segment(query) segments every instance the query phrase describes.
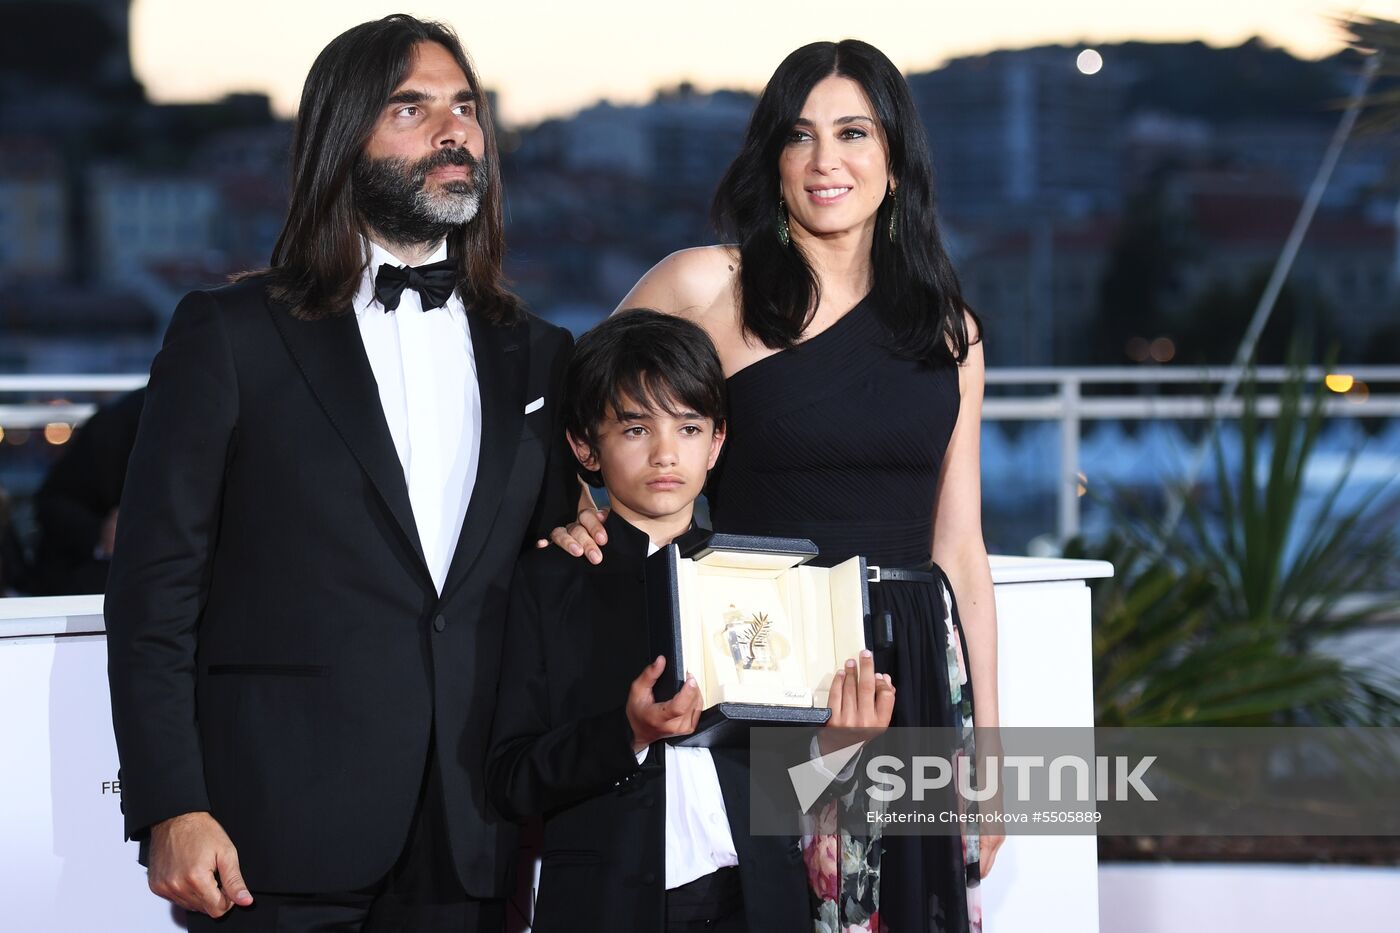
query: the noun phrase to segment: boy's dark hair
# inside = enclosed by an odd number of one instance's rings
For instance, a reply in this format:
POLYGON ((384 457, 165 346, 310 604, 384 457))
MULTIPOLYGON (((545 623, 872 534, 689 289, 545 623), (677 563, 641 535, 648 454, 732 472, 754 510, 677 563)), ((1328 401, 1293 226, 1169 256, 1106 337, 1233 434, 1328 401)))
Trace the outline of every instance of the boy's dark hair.
MULTIPOLYGON (((563 415, 566 431, 596 450, 599 425, 624 409, 623 397, 651 412, 662 411, 673 416, 686 409, 713 420, 717 430, 726 420, 726 386, 722 366, 710 338, 702 328, 686 320, 649 309, 629 309, 614 314, 585 333, 579 340, 565 374, 563 415)), ((579 474, 593 486, 602 486, 602 476, 579 465, 579 474)))

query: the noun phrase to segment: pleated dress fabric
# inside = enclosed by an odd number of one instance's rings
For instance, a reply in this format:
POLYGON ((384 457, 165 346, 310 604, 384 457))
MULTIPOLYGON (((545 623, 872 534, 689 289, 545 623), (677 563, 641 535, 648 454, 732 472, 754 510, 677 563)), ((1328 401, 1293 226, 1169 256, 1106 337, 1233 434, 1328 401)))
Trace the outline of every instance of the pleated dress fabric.
MULTIPOLYGON (((809 339, 739 370, 729 380, 729 440, 707 488, 712 522, 717 531, 810 539, 818 545, 823 566, 863 554, 872 565, 928 568, 938 475, 959 410, 958 375, 953 363, 924 364, 899 357, 869 295, 831 326, 809 339)), ((976 836, 921 836, 823 837, 818 833, 804 840, 816 928, 975 933, 980 929, 976 836)), ((886 582, 870 585, 871 618, 893 617, 894 645, 876 652, 876 669, 891 673, 897 690, 893 725, 954 727, 970 747, 972 696, 956 606, 941 571, 933 568, 944 583, 886 582)))

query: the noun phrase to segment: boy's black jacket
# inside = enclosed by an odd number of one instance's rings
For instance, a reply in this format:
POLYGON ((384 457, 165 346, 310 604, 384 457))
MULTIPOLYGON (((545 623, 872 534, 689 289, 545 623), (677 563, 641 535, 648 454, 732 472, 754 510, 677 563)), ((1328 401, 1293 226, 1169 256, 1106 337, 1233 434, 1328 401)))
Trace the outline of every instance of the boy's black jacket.
MULTIPOLYGON (((487 766, 487 785, 493 805, 509 819, 545 816, 542 874, 532 929, 537 933, 586 930, 664 931, 665 927, 665 757, 659 742, 638 767, 624 708, 630 684, 650 660, 645 613, 644 564, 649 543, 646 535, 614 514, 607 521, 608 542, 602 563, 596 566, 553 547, 524 555, 514 575, 495 722, 487 766)), ((788 837, 749 836, 750 792, 747 750, 727 749, 712 752, 739 860, 749 930, 810 932, 812 917, 798 842, 788 837)))

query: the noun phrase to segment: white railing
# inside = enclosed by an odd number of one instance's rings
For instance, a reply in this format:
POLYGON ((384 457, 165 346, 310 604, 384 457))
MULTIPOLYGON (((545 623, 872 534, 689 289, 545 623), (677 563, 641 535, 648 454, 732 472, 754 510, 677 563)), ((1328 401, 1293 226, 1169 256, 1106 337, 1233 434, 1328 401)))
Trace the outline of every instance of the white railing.
MULTIPOLYGON (((1080 446, 1083 422, 1098 420, 1204 420, 1214 416, 1238 418, 1243 406, 1239 399, 1220 402, 1215 390, 1241 374, 1232 367, 1090 367, 1082 368, 991 368, 985 377, 991 394, 985 401, 983 415, 988 421, 1050 421, 1059 423, 1059 468, 1056 486, 1058 535, 1062 541, 1078 532, 1080 524, 1080 446), (1144 386, 1198 386, 1194 394, 1140 395, 1144 386), (1026 394, 1008 398, 992 386, 1024 388, 1026 394), (1107 391, 1112 386, 1133 386, 1133 394, 1107 391)), ((93 412, 96 403, 78 397, 132 390, 146 383, 144 375, 0 375, 0 429, 40 429, 52 423, 78 424, 93 412)), ((1328 417, 1400 417, 1400 366, 1338 366, 1328 371, 1316 366, 1305 368, 1304 377, 1314 384, 1330 374, 1351 377, 1352 389, 1325 401, 1328 417)), ((1260 366, 1253 374, 1262 388, 1276 386, 1290 376, 1289 368, 1260 366)), ((1260 391, 1256 408, 1264 418, 1278 414, 1279 396, 1260 391)))
MULTIPOLYGON (((1060 430, 1060 465, 1057 486, 1057 535, 1062 542, 1078 532, 1080 525, 1080 441, 1084 420, 1205 420, 1215 416, 1238 419, 1244 406, 1238 398, 1222 403, 1213 390, 1241 374, 1233 367, 1174 368, 1096 367, 1090 368, 995 368, 987 370, 987 386, 1014 386, 1051 391, 1020 397, 990 396, 984 402, 983 418, 992 421, 1058 421, 1060 430), (1095 393, 1092 388, 1115 385, 1149 386, 1194 385, 1200 388, 1198 395, 1156 395, 1095 393)), ((1329 370, 1307 366, 1303 377, 1315 384, 1331 374, 1351 377, 1352 390, 1325 401, 1324 410, 1329 417, 1400 417, 1400 366, 1335 366, 1329 370)), ((1287 380, 1292 372, 1287 367, 1258 367, 1253 374, 1260 387, 1275 386, 1287 380)), ((1262 417, 1274 417, 1279 411, 1279 396, 1259 392, 1256 409, 1262 417)))
POLYGON ((96 402, 81 402, 70 400, 74 396, 127 392, 145 385, 148 376, 142 375, 0 375, 0 430, 24 430, 41 429, 50 424, 57 423, 72 426, 82 423, 97 407, 96 402), (8 401, 8 396, 28 396, 41 395, 48 396, 45 400, 8 401))

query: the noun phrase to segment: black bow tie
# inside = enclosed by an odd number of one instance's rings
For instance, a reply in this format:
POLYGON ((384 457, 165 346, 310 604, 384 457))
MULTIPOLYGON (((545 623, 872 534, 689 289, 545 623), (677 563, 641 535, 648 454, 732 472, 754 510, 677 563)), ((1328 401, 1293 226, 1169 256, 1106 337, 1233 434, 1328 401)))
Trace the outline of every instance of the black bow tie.
POLYGON ((403 290, 407 287, 418 291, 423 311, 444 306, 454 291, 457 281, 457 266, 453 260, 449 259, 416 267, 399 267, 386 263, 380 266, 375 278, 375 295, 387 312, 397 309, 403 290))

